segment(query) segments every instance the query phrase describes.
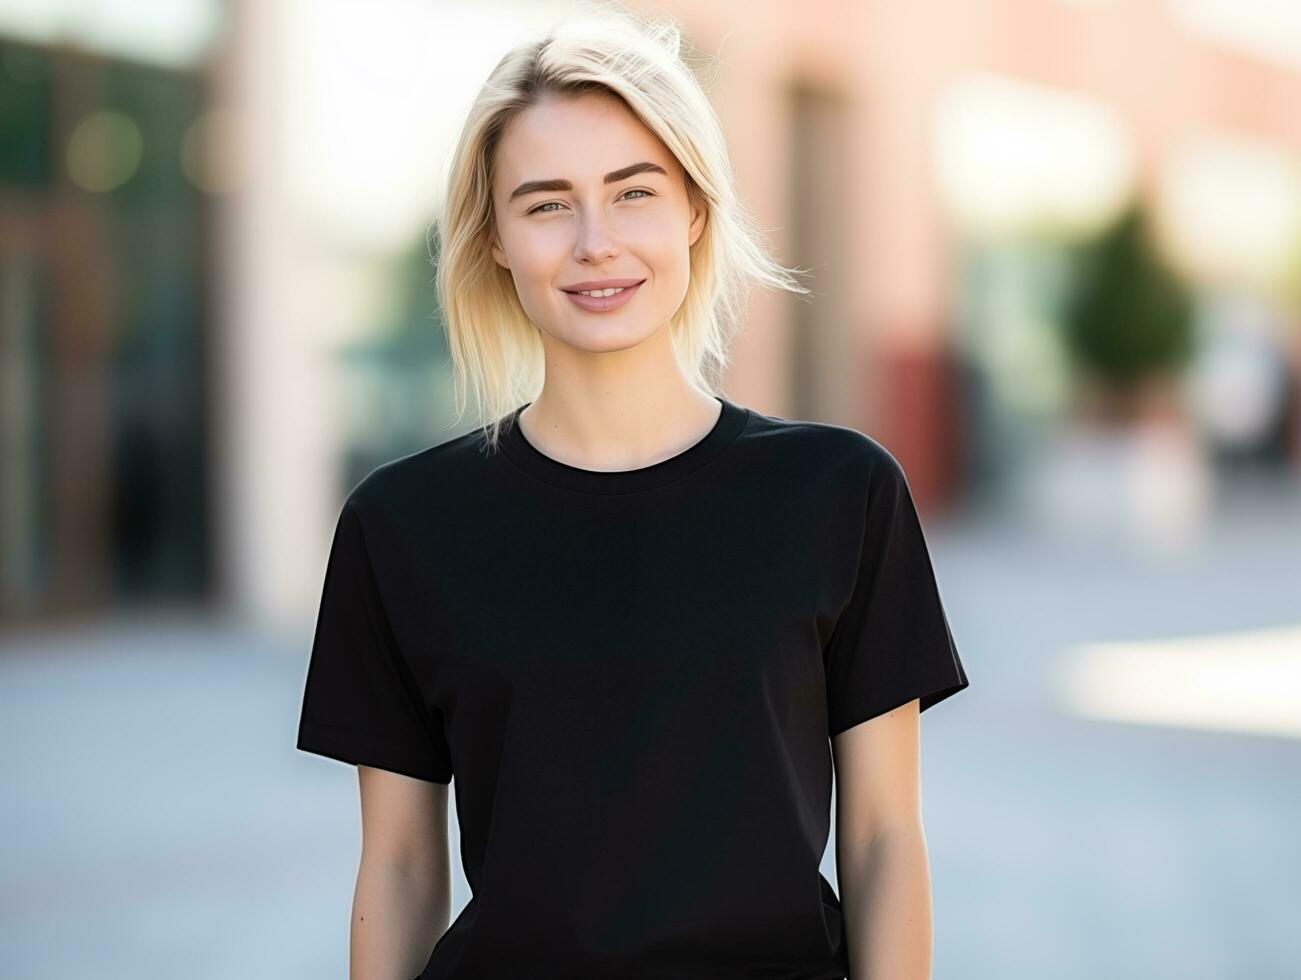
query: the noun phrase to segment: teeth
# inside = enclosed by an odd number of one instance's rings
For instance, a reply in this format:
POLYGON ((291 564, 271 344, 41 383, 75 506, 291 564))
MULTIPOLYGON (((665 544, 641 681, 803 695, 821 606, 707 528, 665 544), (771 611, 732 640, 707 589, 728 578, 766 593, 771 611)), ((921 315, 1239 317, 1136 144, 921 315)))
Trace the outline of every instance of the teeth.
POLYGON ((611 288, 602 290, 582 291, 578 291, 583 295, 598 297, 609 296, 622 292, 625 287, 611 288))

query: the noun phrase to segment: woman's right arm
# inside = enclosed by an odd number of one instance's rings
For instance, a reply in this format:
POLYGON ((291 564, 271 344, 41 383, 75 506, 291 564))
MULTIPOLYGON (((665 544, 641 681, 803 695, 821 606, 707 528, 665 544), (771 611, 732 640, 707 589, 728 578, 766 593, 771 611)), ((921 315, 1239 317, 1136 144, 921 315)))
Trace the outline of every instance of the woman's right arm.
POLYGON ((362 850, 352 909, 350 949, 350 980, 410 980, 424 970, 435 943, 448 928, 451 904, 450 862, 447 835, 448 785, 409 777, 385 770, 358 765, 362 826, 362 850))

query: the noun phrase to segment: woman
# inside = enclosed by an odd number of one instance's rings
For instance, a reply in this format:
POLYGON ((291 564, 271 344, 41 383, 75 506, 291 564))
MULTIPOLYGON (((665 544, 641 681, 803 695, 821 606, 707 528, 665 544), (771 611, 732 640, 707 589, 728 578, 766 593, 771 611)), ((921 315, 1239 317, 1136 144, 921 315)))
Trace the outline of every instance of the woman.
POLYGON ((679 32, 602 9, 504 57, 480 93, 457 146, 440 223, 439 290, 458 376, 475 388, 489 425, 378 468, 349 493, 334 534, 305 691, 297 747, 358 765, 364 842, 352 916, 352 978, 671 978, 916 978, 930 973, 929 880, 918 798, 918 713, 966 687, 904 472, 881 444, 850 428, 767 416, 714 393, 743 286, 752 281, 807 292, 765 254, 734 196, 725 143, 705 95, 679 57, 679 32), (448 929, 447 786, 455 775, 463 866, 474 895, 448 929), (818 869, 829 831, 833 767, 837 777, 837 895, 818 869))

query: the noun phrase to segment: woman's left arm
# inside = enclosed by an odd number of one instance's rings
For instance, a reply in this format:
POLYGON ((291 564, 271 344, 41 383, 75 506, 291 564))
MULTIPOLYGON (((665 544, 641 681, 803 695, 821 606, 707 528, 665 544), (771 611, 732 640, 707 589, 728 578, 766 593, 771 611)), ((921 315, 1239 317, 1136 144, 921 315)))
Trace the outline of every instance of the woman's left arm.
POLYGON ((850 980, 931 980, 932 918, 929 862, 921 817, 918 701, 914 700, 837 734, 833 739, 837 792, 836 821, 836 859, 850 964, 850 980))

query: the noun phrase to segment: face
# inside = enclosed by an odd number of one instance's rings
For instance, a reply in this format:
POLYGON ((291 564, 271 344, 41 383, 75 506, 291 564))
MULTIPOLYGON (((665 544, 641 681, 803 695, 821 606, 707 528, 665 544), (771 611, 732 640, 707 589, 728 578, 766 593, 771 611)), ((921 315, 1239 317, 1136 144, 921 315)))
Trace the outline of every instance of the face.
POLYGON ((510 271, 523 309, 544 334, 580 349, 593 352, 620 350, 640 343, 667 325, 685 297, 689 278, 689 250, 705 227, 705 208, 689 202, 682 165, 620 99, 602 93, 548 100, 524 110, 510 121, 498 146, 492 192, 496 217, 495 261, 510 271), (640 284, 605 299, 570 295, 576 286, 608 279, 640 284))

